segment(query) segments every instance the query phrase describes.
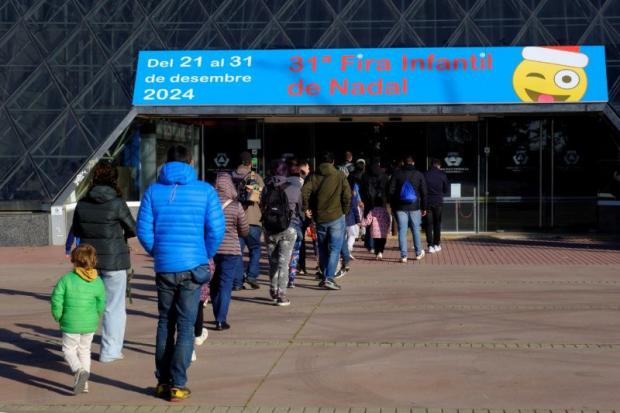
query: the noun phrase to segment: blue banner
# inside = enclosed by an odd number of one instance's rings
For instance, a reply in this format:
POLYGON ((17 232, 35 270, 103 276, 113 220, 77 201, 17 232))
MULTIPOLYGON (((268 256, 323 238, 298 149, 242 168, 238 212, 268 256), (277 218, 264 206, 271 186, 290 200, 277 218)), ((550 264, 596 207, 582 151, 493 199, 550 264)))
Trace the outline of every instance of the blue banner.
POLYGON ((525 47, 409 48, 377 49, 240 50, 234 51, 140 51, 132 104, 141 106, 234 105, 360 105, 411 104, 462 104, 604 102, 608 101, 604 46, 533 46, 525 47))

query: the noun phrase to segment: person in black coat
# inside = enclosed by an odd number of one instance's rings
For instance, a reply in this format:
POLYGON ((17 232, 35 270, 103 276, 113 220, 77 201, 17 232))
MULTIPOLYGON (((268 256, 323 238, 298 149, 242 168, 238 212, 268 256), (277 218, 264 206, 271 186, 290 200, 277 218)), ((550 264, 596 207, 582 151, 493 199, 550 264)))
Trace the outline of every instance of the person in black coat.
POLYGON ((420 228, 422 217, 426 215, 427 203, 427 189, 425 179, 421 172, 416 170, 414 161, 412 156, 406 156, 404 159, 404 164, 402 168, 394 172, 389 184, 389 193, 392 209, 395 213, 398 224, 398 233, 401 262, 406 264, 408 252, 407 237, 408 228, 411 228, 413 235, 416 260, 422 259, 425 254, 421 241, 420 228), (415 191, 416 200, 412 202, 407 202, 402 199, 403 187, 407 181, 410 183, 415 191))
POLYGON ((86 196, 77 203, 73 218, 73 229, 75 236, 80 238, 80 242, 92 245, 97 250, 97 269, 104 283, 106 292, 106 304, 102 324, 102 335, 100 357, 100 362, 111 362, 123 358, 122 350, 126 323, 125 297, 127 278, 127 270, 130 266, 129 250, 126 239, 136 236, 136 224, 117 185, 118 173, 116 168, 110 161, 102 160, 94 168, 92 186, 86 196))
POLYGON ((426 219, 426 224, 425 228, 427 241, 429 248, 429 252, 433 253, 441 251, 441 226, 443 202, 443 197, 448 194, 449 185, 447 176, 445 172, 441 170, 441 162, 437 159, 432 159, 431 164, 431 169, 425 173, 425 178, 428 190, 428 213, 426 219))

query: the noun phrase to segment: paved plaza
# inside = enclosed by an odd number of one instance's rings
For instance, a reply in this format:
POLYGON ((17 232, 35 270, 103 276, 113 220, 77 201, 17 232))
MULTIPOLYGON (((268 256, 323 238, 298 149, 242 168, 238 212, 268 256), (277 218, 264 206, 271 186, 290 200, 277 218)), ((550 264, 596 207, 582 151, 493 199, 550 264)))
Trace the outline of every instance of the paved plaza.
MULTIPOLYGON (((269 302, 264 265, 261 289, 233 292, 228 331, 211 331, 206 344, 197 349, 198 359, 189 370, 190 400, 174 405, 151 396, 154 386, 154 340, 157 312, 152 261, 134 244, 133 303, 128 305, 128 319, 124 360, 108 364, 96 362, 100 345, 94 344, 90 394, 72 396, 72 378, 62 357, 59 329, 50 315, 49 293, 59 276, 71 269, 60 247, 0 248, 0 411, 113 412, 312 413, 421 413, 529 411, 620 411, 620 245, 617 241, 588 239, 473 236, 445 241, 443 252, 405 265, 397 263, 398 253, 395 240, 390 240, 384 262, 375 262, 369 254, 357 252, 352 272, 340 280, 342 291, 319 290, 313 274, 299 277, 298 287, 290 291, 291 307, 275 307, 269 302)), ((204 317, 209 322, 214 319, 209 306, 204 317)))

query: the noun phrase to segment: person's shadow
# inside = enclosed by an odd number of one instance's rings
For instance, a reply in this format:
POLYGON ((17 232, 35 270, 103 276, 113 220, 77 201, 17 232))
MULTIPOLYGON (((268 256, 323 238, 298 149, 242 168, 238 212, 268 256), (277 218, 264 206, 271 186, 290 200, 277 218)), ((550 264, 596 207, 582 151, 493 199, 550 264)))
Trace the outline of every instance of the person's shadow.
MULTIPOLYGON (((0 340, 19 349, 13 349, 5 347, 0 347, 0 377, 20 383, 40 388, 63 395, 73 395, 72 387, 52 381, 43 377, 31 375, 23 371, 19 368, 25 366, 53 371, 63 371, 68 373, 67 382, 74 380, 69 376, 69 369, 63 358, 52 350, 61 350, 61 332, 56 330, 53 337, 36 333, 29 333, 19 334, 5 328, 0 328, 0 340)), ((91 372, 90 381, 115 387, 141 394, 152 395, 153 388, 144 388, 96 374, 91 372)))

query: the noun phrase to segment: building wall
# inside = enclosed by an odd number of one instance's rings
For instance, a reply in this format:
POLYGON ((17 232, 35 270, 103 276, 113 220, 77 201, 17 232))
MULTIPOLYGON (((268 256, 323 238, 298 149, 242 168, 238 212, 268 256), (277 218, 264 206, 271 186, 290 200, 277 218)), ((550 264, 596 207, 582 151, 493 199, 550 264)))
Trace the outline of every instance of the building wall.
POLYGON ((609 93, 612 106, 620 113, 620 0, 259 0, 4 0, 0 6, 0 208, 6 209, 20 201, 52 202, 130 109, 137 51, 144 49, 232 49, 443 46, 601 44, 606 45, 609 93))

